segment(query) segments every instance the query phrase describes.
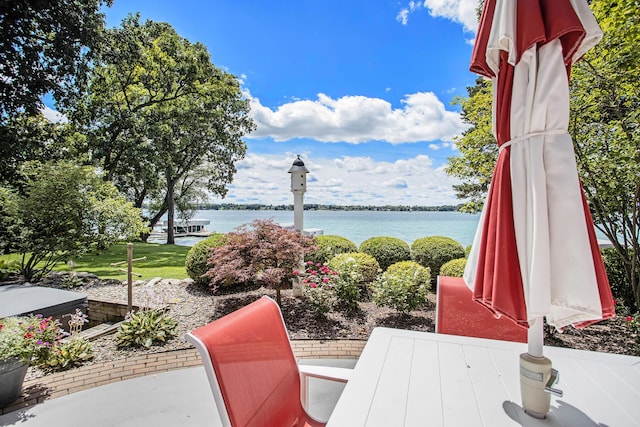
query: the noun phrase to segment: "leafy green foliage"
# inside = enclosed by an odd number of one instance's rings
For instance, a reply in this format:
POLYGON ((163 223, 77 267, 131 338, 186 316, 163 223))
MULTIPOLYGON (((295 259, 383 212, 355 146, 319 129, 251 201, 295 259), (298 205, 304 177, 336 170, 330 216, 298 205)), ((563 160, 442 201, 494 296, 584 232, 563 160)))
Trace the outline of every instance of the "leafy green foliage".
POLYGON ((208 262, 211 267, 206 274, 210 279, 210 286, 228 286, 236 284, 261 284, 267 287, 276 289, 278 303, 280 304, 280 291, 284 286, 289 286, 299 265, 305 254, 313 249, 311 238, 302 235, 296 231, 286 229, 276 224, 271 220, 256 220, 251 223, 240 226, 233 232, 228 233, 225 245, 214 248, 210 253, 208 262))
POLYGON ((432 283, 435 283, 437 277, 440 273, 440 269, 443 264, 451 260, 465 257, 465 252, 464 248, 461 244, 450 238, 441 236, 431 236, 418 239, 414 241, 411 247, 412 258, 422 266, 429 267, 432 275, 432 283))
POLYGON ((60 282, 60 287, 66 289, 71 289, 76 288, 82 286, 84 282, 82 278, 78 276, 75 272, 71 272, 63 278, 60 282))
POLYGON ((476 81, 474 86, 467 87, 468 98, 455 98, 454 103, 462 107, 462 120, 470 126, 461 136, 453 138, 461 155, 449 157, 449 163, 446 167, 447 173, 462 180, 462 184, 454 185, 457 197, 468 200, 463 206, 461 211, 473 213, 481 210, 490 182, 498 152, 498 148, 492 132, 492 97, 491 82, 479 77, 476 81))
POLYGON ((429 290, 431 277, 430 269, 421 265, 414 261, 401 261, 390 266, 387 270, 390 274, 398 274, 406 276, 413 276, 416 282, 419 287, 426 286, 429 290))
POLYGON ((384 271, 391 265, 397 262, 409 260, 411 259, 410 248, 406 242, 398 238, 392 237, 379 236, 370 238, 362 242, 359 249, 360 252, 368 254, 374 257, 378 262, 381 270, 384 271))
POLYGON ((440 271, 440 276, 457 277, 463 277, 464 271, 466 265, 467 259, 465 258, 457 258, 459 259, 454 259, 447 262, 441 266, 440 271))
POLYGON ((249 103, 242 95, 237 77, 214 66, 205 46, 180 37, 169 24, 149 21, 141 23, 138 16, 128 16, 120 27, 108 30, 105 35, 104 47, 93 63, 89 87, 71 118, 87 136, 87 149, 109 179, 139 207, 146 201, 151 209, 151 226, 155 225, 164 213, 168 214, 168 243, 173 244, 173 223, 176 208, 184 212, 187 205, 208 193, 224 196, 236 170, 234 163, 244 157, 246 150, 242 137, 256 127, 248 115, 249 103))
POLYGON ((185 266, 187 274, 197 283, 205 284, 208 280, 207 278, 203 276, 208 270, 207 260, 212 249, 224 245, 226 242, 226 235, 222 233, 216 233, 198 242, 191 247, 187 253, 185 261, 185 266))
POLYGON ((27 165, 26 175, 29 179, 25 186, 25 196, 19 196, 11 192, 0 193, 10 202, 2 208, 5 217, 0 219, 4 226, 7 247, 11 251, 21 254, 21 273, 26 280, 38 279, 50 271, 57 262, 81 255, 92 249, 106 247, 123 237, 135 238, 146 229, 141 222, 141 212, 121 197, 113 185, 105 181, 90 168, 77 166, 69 162, 47 163, 49 164, 32 163, 27 165))
POLYGON ((4 280, 8 278, 12 274, 19 272, 20 268, 20 264, 15 260, 10 260, 0 259, 0 280, 4 280))
POLYGON ((315 263, 325 264, 334 256, 341 253, 354 252, 358 252, 358 247, 350 240, 341 236, 333 235, 322 235, 314 237, 314 245, 317 249, 307 254, 305 258, 307 261, 311 261, 315 263))
POLYGON ((177 335, 177 322, 172 318, 166 315, 164 311, 156 309, 148 309, 134 312, 119 327, 115 337, 116 342, 119 347, 143 347, 148 348, 157 343, 163 343, 177 335))
POLYGON ((57 371, 69 369, 82 364, 87 361, 92 359, 94 355, 92 345, 87 339, 81 338, 74 338, 70 340, 63 342, 59 345, 54 347, 49 355, 48 359, 44 362, 42 367, 49 370, 57 371))
POLYGON ((606 271, 614 298, 634 312, 639 309, 633 290, 628 278, 626 269, 628 267, 625 263, 625 259, 620 256, 618 251, 614 248, 605 248, 601 250, 606 271))
POLYGON ((353 307, 356 305, 360 295, 360 286, 363 282, 363 277, 361 265, 355 257, 347 256, 348 254, 340 254, 334 257, 330 262, 330 266, 332 266, 338 274, 333 285, 333 290, 339 302, 348 307, 353 307))
POLYGON ((30 114, 37 114, 42 104, 41 97, 51 91, 59 101, 69 97, 83 84, 87 64, 91 60, 93 51, 100 41, 99 37, 104 27, 104 21, 100 9, 102 4, 111 5, 112 1, 92 0, 77 1, 71 0, 53 0, 49 1, 7 1, 0 4, 0 16, 0 55, 3 59, 2 76, 3 83, 0 87, 0 120, 20 111, 25 111, 30 114))
POLYGON ((316 316, 322 317, 332 309, 336 302, 336 296, 334 292, 334 284, 336 283, 339 273, 331 270, 325 265, 311 261, 307 261, 305 265, 305 271, 297 275, 302 281, 302 290, 316 316))
POLYGON ((380 275, 372 285, 373 295, 373 300, 377 305, 393 308, 401 313, 406 314, 424 304, 430 287, 430 274, 429 269, 422 266, 415 262, 407 261, 409 262, 401 262, 392 266, 385 272, 380 275))
POLYGON ((353 263, 357 266, 357 270, 360 275, 360 282, 357 284, 366 284, 372 282, 378 274, 380 270, 378 262, 370 255, 358 252, 351 252, 349 253, 338 254, 329 261, 328 266, 333 270, 340 272, 347 269, 349 264, 353 263))

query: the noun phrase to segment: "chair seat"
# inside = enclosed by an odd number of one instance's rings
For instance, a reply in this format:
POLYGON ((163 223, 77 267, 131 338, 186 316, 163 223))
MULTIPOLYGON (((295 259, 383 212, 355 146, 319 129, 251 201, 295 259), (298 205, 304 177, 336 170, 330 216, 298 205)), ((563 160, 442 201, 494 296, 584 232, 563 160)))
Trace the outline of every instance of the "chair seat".
POLYGON ((187 334, 186 339, 195 345, 200 352, 223 426, 260 427, 320 427, 326 424, 311 417, 305 409, 308 392, 308 377, 335 380, 346 383, 351 370, 340 368, 299 368, 294 356, 281 312, 276 302, 266 296, 240 309, 187 334))

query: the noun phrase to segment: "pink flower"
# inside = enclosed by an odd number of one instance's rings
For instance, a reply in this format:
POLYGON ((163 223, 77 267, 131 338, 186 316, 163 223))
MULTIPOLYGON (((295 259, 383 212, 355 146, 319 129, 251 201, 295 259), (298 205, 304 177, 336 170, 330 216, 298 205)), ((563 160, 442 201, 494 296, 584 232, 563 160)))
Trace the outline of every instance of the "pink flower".
POLYGON ((329 279, 327 278, 323 278, 323 282, 326 283, 330 282, 329 281, 329 279))
POLYGON ((633 321, 633 317, 631 316, 626 316, 626 321, 629 322, 633 321))
POLYGON ((309 261, 308 260, 307 265, 314 265, 314 262, 313 261, 309 261))
POLYGON ((315 283, 310 283, 310 287, 315 289, 317 286, 317 284, 315 283))
POLYGON ((297 270, 294 270, 293 273, 296 277, 297 276, 301 273, 297 270))

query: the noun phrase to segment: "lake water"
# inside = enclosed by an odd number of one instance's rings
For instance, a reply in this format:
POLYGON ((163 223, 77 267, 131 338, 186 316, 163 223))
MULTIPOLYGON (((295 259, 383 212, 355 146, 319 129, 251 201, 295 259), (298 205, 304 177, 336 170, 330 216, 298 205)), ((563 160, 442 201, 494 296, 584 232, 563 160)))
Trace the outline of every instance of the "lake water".
MULTIPOLYGON (((411 212, 389 211, 304 211, 304 229, 323 229, 323 234, 337 235, 347 238, 357 245, 368 238, 378 236, 388 236, 400 238, 410 244, 418 238, 429 236, 447 236, 466 246, 471 244, 479 221, 479 214, 468 214, 457 212, 437 212, 425 211, 411 212)), ((294 216, 293 211, 249 210, 201 210, 196 213, 193 219, 208 219, 212 222, 207 227, 207 231, 224 232, 232 231, 237 227, 257 219, 271 219, 282 225, 293 224, 294 216)), ((176 244, 192 246, 199 238, 176 238, 176 244)))

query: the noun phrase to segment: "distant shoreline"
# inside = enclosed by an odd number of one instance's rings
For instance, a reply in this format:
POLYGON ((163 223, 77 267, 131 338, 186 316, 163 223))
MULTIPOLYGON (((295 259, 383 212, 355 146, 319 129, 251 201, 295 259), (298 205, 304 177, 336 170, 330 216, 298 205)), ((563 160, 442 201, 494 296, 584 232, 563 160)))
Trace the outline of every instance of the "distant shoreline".
MULTIPOLYGON (((387 205, 382 206, 370 205, 331 205, 308 203, 304 203, 304 209, 310 211, 316 210, 337 211, 417 211, 452 212, 459 211, 462 205, 426 206, 387 205)), ((193 208, 200 210, 270 210, 293 211, 293 205, 242 204, 222 203, 208 203, 206 204, 199 204, 193 208)))

